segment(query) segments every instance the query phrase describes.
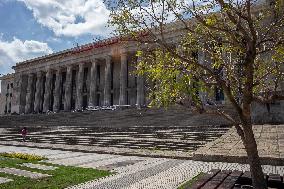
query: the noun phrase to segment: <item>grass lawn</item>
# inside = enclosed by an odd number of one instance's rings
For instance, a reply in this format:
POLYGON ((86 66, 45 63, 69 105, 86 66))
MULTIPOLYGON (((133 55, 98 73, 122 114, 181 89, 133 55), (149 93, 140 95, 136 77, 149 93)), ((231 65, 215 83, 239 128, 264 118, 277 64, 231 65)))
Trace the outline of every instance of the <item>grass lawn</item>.
POLYGON ((180 189, 190 188, 194 182, 198 180, 204 173, 199 173, 198 175, 194 177, 190 180, 186 182, 177 188, 180 189))
POLYGON ((40 188, 49 189, 59 189, 78 184, 82 183, 102 177, 110 175, 111 173, 107 171, 98 170, 89 168, 81 168, 69 166, 64 166, 56 165, 40 162, 37 160, 28 160, 6 157, 0 156, 0 168, 7 167, 11 168, 15 168, 46 174, 52 175, 52 176, 36 180, 24 177, 11 175, 10 174, 0 173, 0 177, 3 177, 15 180, 4 184, 0 184, 0 189, 42 189, 40 188), (54 170, 44 171, 45 170, 34 169, 22 166, 19 165, 23 163, 34 163, 54 166, 59 168, 54 170))

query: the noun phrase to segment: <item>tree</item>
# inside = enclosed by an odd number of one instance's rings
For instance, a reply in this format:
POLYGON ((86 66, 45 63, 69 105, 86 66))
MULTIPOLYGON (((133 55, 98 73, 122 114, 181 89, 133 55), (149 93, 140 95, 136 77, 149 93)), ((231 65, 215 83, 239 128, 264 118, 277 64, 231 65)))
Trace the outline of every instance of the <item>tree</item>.
POLYGON ((283 91, 280 86, 283 82, 284 40, 284 31, 283 0, 265 1, 249 0, 131 0, 117 0, 116 4, 112 2, 109 6, 113 8, 109 23, 116 28, 116 35, 122 36, 124 40, 135 41, 141 50, 137 54, 141 60, 138 65, 138 74, 145 75, 151 84, 152 105, 165 106, 178 102, 184 103, 190 101, 190 105, 195 107, 201 112, 208 110, 204 105, 210 96, 205 101, 200 98, 202 92, 209 94, 213 88, 221 89, 239 117, 233 117, 216 106, 216 112, 224 117, 234 125, 246 149, 254 186, 256 188, 267 188, 263 173, 252 126, 251 109, 253 102, 268 103, 284 99, 283 91))

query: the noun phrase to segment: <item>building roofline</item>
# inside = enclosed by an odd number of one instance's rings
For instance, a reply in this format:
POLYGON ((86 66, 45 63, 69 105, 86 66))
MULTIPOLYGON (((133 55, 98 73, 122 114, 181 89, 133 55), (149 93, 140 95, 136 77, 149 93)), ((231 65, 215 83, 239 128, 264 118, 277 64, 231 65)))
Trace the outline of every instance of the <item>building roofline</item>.
POLYGON ((123 41, 123 38, 121 37, 112 37, 110 38, 109 38, 95 42, 89 43, 72 48, 57 52, 42 56, 16 63, 16 65, 11 67, 14 69, 18 66, 22 66, 26 64, 32 63, 38 61, 52 58, 63 55, 68 54, 76 54, 92 50, 93 49, 101 48, 115 44, 123 41))
POLYGON ((15 74, 16 73, 10 73, 5 75, 4 75, 0 77, 0 81, 1 80, 11 79, 14 78, 15 74))

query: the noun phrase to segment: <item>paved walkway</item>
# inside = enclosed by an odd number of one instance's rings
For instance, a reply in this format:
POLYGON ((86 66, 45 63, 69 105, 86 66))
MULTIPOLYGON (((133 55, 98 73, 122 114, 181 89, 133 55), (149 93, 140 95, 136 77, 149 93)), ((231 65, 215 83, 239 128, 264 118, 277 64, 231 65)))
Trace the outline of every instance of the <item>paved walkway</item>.
MULTIPOLYGON (((279 159, 284 159, 284 125, 256 125, 253 127, 255 136, 258 146, 258 150, 260 157, 270 159, 268 158, 279 159)), ((240 157, 247 156, 240 137, 238 135, 235 128, 231 128, 228 132, 219 138, 213 141, 208 143, 203 147, 199 148, 194 154, 198 156, 206 156, 210 157, 215 156, 240 157)))
MULTIPOLYGON (((110 170, 116 173, 111 176, 92 181, 76 186, 69 188, 73 189, 83 188, 87 189, 91 188, 98 189, 174 189, 187 180, 192 178, 201 172, 207 172, 213 169, 246 171, 249 169, 247 164, 228 163, 214 162, 206 162, 187 160, 181 160, 162 158, 139 157, 135 156, 126 156, 105 154, 87 153, 67 151, 46 149, 41 149, 25 147, 6 146, 0 145, 0 152, 18 152, 35 154, 44 156, 48 158, 47 162, 57 164, 102 169, 110 170)), ((264 172, 268 174, 272 173, 279 174, 283 176, 284 172, 284 166, 276 166, 264 165, 263 168, 264 172)))

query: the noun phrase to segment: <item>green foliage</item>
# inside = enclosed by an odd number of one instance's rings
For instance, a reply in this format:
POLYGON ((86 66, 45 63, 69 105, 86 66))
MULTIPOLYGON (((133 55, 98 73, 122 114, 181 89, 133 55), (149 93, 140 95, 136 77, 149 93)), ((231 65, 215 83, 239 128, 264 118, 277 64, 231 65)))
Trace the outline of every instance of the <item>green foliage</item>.
POLYGON ((283 59, 284 61, 284 44, 282 44, 278 46, 275 48, 275 54, 273 55, 273 59, 278 62, 282 62, 284 65, 283 59))
POLYGON ((218 21, 216 15, 211 15, 206 18, 206 23, 208 26, 212 26, 216 25, 218 21))
MULTIPOLYGON (((138 65, 139 70, 138 74, 144 75, 143 74, 147 75, 148 81, 151 85, 150 89, 150 97, 152 100, 150 106, 162 106, 167 107, 175 103, 186 99, 191 98, 194 102, 199 103, 198 91, 200 90, 200 82, 194 80, 193 75, 189 74, 184 74, 180 68, 182 68, 184 63, 179 59, 174 57, 168 52, 167 52, 158 49, 149 54, 145 55, 139 54, 144 57, 138 65)), ((193 70, 192 66, 188 65, 188 71, 193 70)))

